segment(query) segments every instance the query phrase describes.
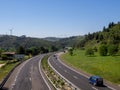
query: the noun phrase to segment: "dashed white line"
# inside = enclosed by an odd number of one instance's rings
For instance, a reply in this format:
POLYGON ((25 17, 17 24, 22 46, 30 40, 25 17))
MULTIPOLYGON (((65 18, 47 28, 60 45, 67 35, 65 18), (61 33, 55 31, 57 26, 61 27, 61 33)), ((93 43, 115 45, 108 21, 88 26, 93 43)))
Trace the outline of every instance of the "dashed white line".
POLYGON ((61 77, 69 83, 74 86, 77 90, 82 90, 79 88, 67 79, 62 75, 51 65, 50 61, 49 61, 51 57, 48 58, 48 63, 49 65, 56 73, 60 75, 60 77, 61 77))
POLYGON ((28 79, 31 81, 31 78, 28 79))
POLYGON ((113 90, 117 90, 109 86, 106 86, 109 88, 113 90))
POLYGON ((82 75, 83 76, 87 78, 90 78, 88 76, 84 74, 77 71, 65 64, 58 58, 58 61, 63 65, 75 72, 82 75))
POLYGON ((11 86, 10 90, 12 90, 13 89, 15 85, 19 74, 22 69, 26 63, 30 60, 32 59, 30 59, 28 60, 22 64, 22 65, 19 69, 15 77, 14 81, 11 86))
POLYGON ((76 76, 72 76, 76 79, 78 79, 78 77, 76 76))
POLYGON ((97 88, 93 87, 91 87, 95 90, 99 90, 97 88))
POLYGON ((63 70, 66 72, 67 74, 67 70, 63 70))
MULTIPOLYGON (((80 74, 85 77, 88 78, 90 77, 86 75, 80 72, 79 72, 65 64, 59 59, 59 54, 60 53, 56 54, 58 59, 57 60, 62 64, 72 70, 79 74, 80 74)), ((113 88, 107 85, 107 87, 113 90, 117 90, 113 88)), ((120 86, 120 85, 119 84, 119 86, 120 86)), ((97 90, 98 90, 98 89, 97 88, 97 90)))

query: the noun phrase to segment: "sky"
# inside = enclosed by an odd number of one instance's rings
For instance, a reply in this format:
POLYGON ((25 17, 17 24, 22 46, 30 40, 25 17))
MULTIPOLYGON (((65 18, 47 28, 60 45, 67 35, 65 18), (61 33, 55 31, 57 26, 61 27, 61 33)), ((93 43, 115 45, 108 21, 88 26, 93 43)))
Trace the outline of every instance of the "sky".
POLYGON ((12 31, 12 35, 20 36, 24 35, 32 37, 37 37, 41 38, 48 37, 65 37, 74 36, 83 35, 94 32, 101 31, 105 25, 107 28, 107 25, 111 22, 115 22, 116 24, 119 20, 120 22, 120 0, 0 0, 0 34, 5 34, 10 35, 10 31, 12 31))

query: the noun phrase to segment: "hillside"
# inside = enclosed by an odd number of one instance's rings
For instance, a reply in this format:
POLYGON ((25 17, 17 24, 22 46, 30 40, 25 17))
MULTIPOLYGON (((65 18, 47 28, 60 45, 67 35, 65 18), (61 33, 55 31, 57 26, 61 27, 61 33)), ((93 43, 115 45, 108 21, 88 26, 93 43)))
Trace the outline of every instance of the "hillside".
POLYGON ((4 35, 0 35, 0 48, 2 48, 6 50, 11 49, 11 48, 14 49, 19 48, 17 47, 23 46, 24 48, 37 47, 44 47, 49 49, 51 46, 54 46, 60 49, 61 48, 68 46, 73 46, 74 44, 75 43, 79 41, 79 43, 82 39, 83 41, 84 36, 77 36, 66 38, 59 38, 51 37, 43 38, 39 39, 41 38, 36 38, 28 37, 24 36, 24 35, 19 37, 17 36, 4 35))
POLYGON ((86 48, 93 47, 97 47, 101 44, 112 45, 110 44, 118 45, 119 47, 120 43, 120 22, 119 22, 116 24, 115 25, 112 21, 112 23, 109 23, 108 27, 103 27, 103 30, 97 32, 91 33, 87 33, 89 34, 85 35, 85 38, 80 42, 79 42, 77 46, 82 47, 88 47, 86 48))
POLYGON ((0 48, 8 49, 11 48, 18 48, 19 46, 23 46, 24 48, 37 47, 42 47, 40 46, 48 47, 52 45, 52 43, 48 41, 42 39, 36 38, 27 37, 23 36, 20 37, 16 36, 2 35, 0 38, 0 48))
POLYGON ((59 43, 59 45, 66 46, 74 46, 74 44, 79 42, 83 40, 84 38, 84 36, 72 36, 72 37, 60 39, 57 43, 59 43))
POLYGON ((45 37, 47 38, 43 38, 41 39, 49 41, 54 42, 58 41, 63 38, 51 37, 45 37))

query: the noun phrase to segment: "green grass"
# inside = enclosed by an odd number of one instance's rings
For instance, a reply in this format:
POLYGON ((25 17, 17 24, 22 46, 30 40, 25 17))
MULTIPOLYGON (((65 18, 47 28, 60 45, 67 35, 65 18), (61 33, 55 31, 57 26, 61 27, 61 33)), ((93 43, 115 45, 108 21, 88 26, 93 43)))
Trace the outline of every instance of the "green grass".
MULTIPOLYGON (((44 57, 41 62, 42 67, 44 71, 44 72, 51 81, 53 85, 54 84, 55 87, 61 90, 63 89, 66 90, 65 87, 68 87, 67 83, 66 85, 65 82, 57 73, 56 74, 54 70, 52 70, 52 69, 49 65, 47 61, 49 57, 50 56, 44 56, 44 57)), ((71 90, 70 88, 69 90, 71 90)))
POLYGON ((3 64, 7 62, 7 60, 0 60, 0 64, 3 64))
POLYGON ((13 60, 14 61, 7 62, 6 65, 0 68, 0 81, 2 81, 2 80, 8 73, 13 67, 19 63, 20 62, 17 62, 13 60))
POLYGON ((77 68, 77 69, 81 69, 87 72, 92 74, 101 76, 106 79, 114 83, 116 83, 120 84, 120 56, 99 56, 98 53, 97 54, 96 52, 94 57, 85 56, 85 51, 83 50, 75 50, 74 53, 74 55, 72 56, 69 55, 69 53, 63 54, 61 57, 65 62, 77 68))

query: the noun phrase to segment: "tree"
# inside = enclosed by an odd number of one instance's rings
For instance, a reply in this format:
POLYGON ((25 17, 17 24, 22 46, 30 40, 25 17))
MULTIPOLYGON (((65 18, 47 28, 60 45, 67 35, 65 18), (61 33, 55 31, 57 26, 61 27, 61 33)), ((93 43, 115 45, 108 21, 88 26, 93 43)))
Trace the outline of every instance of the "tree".
POLYGON ((41 47, 40 48, 40 53, 48 53, 49 51, 47 48, 41 47))
POLYGON ((70 48, 69 51, 69 53, 72 57, 73 53, 73 48, 70 48))
POLYGON ((17 51, 18 54, 25 54, 25 50, 23 46, 20 46, 17 51))
POLYGON ((58 48, 54 46, 51 46, 51 51, 53 52, 58 50, 58 48))
POLYGON ((2 51, 3 51, 0 47, 0 56, 1 58, 2 51))
POLYGON ((30 55, 31 54, 32 56, 33 52, 31 48, 27 48, 29 49, 26 49, 25 53, 26 55, 30 55))
POLYGON ((108 51, 107 48, 107 46, 103 44, 103 46, 102 44, 99 48, 99 52, 101 56, 106 56, 108 51))
POLYGON ((85 53, 85 55, 93 56, 94 54, 94 52, 92 48, 88 48, 85 53))
POLYGON ((113 56, 114 55, 118 52, 118 46, 116 45, 109 45, 108 50, 109 55, 113 56))
POLYGON ((97 52, 98 50, 96 46, 93 48, 94 52, 97 52))

